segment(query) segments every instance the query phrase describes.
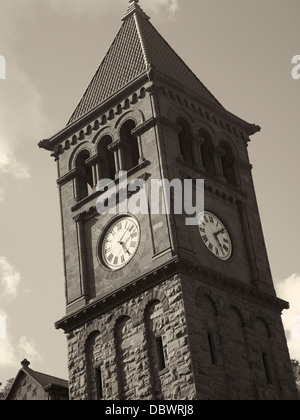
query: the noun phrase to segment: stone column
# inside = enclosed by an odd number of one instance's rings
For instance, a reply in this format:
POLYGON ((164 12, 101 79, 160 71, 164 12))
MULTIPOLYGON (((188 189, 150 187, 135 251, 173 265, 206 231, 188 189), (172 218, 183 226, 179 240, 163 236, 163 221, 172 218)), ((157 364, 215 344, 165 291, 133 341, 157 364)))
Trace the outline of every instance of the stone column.
POLYGON ((73 217, 73 219, 76 224, 77 241, 78 251, 78 256, 80 264, 80 280, 81 296, 87 301, 89 293, 88 292, 88 281, 86 261, 85 242, 84 223, 84 219, 85 213, 81 213, 73 217))
POLYGON ((198 144, 198 136, 195 134, 193 132, 188 140, 189 142, 190 140, 193 157, 193 162, 194 166, 199 167, 200 161, 199 151, 198 144))
POLYGON ((207 171, 205 169, 202 155, 201 146, 204 144, 205 140, 203 137, 199 137, 198 135, 197 140, 197 145, 199 161, 198 167, 203 171, 207 171))
POLYGON ((101 158, 97 155, 95 155, 86 160, 86 162, 85 163, 92 168, 93 180, 93 188, 95 189, 100 178, 99 167, 99 163, 101 158))
POLYGON ((123 166, 125 166, 124 158, 124 154, 122 152, 121 141, 120 139, 112 143, 108 146, 108 149, 109 151, 114 153, 115 164, 116 172, 116 176, 117 178, 119 173, 122 169, 123 171, 123 166))

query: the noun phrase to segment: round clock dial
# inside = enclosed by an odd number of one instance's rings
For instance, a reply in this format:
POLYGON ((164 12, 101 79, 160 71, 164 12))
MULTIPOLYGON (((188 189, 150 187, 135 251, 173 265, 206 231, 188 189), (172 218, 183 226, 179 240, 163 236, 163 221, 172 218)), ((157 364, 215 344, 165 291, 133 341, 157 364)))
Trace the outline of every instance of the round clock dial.
POLYGON ((218 258, 222 260, 227 260, 231 257, 232 253, 232 244, 229 233, 221 221, 216 216, 209 212, 204 212, 203 219, 199 226, 199 231, 202 239, 207 248, 218 258))
POLYGON ((140 230, 138 222, 132 217, 123 217, 114 222, 109 228, 106 233, 101 244, 101 249, 102 259, 105 265, 112 270, 118 270, 127 265, 135 255, 139 245, 140 239, 140 230))

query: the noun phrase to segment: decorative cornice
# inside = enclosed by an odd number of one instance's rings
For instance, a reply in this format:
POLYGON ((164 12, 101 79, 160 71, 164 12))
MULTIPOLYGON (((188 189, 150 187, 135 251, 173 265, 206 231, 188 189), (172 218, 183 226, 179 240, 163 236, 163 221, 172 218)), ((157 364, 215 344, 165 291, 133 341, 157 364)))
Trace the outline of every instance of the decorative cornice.
POLYGON ((258 288, 249 286, 235 279, 229 278, 180 258, 174 257, 172 260, 153 271, 136 279, 123 288, 116 291, 85 306, 81 309, 64 317, 55 324, 56 329, 63 329, 66 333, 103 314, 119 306, 128 300, 150 289, 175 275, 186 275, 201 283, 229 293, 235 296, 246 300, 251 303, 280 313, 285 309, 289 309, 289 304, 273 295, 268 294, 259 290, 258 288))
POLYGON ((88 321, 122 304, 132 297, 145 291, 166 280, 171 276, 176 274, 178 270, 177 267, 178 259, 174 258, 173 260, 150 273, 135 280, 124 287, 103 298, 89 304, 80 310, 66 316, 57 322, 55 324, 56 329, 63 329, 66 333, 88 321))
POLYGON ((42 140, 38 143, 39 147, 50 151, 54 151, 57 145, 66 141, 77 133, 94 123, 98 122, 93 128, 93 130, 99 130, 99 122, 101 119, 101 115, 108 113, 110 109, 116 107, 116 115, 120 114, 120 110, 119 105, 132 95, 134 90, 139 90, 138 98, 142 100, 144 96, 141 93, 141 91, 145 92, 144 85, 149 83, 148 75, 146 71, 117 92, 90 111, 77 120, 70 124, 48 139, 42 140))

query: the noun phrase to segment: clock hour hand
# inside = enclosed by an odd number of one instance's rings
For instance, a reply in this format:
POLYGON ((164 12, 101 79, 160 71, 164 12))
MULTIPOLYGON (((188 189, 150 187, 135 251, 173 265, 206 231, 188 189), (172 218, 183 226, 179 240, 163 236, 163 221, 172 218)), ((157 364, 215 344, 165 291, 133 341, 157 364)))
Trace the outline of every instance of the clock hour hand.
POLYGON ((129 254, 129 257, 131 255, 124 242, 120 242, 120 244, 125 252, 129 254))
POLYGON ((223 247, 218 237, 218 235, 221 235, 219 234, 224 233, 225 229, 224 227, 223 229, 213 234, 214 236, 214 237, 218 243, 220 249, 223 255, 224 255, 223 247))

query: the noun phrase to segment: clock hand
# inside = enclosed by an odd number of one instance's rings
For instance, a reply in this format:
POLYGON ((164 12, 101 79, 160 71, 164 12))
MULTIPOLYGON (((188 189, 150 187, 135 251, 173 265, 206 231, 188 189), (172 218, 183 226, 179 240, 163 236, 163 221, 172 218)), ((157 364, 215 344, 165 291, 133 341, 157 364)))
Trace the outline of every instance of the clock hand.
POLYGON ((120 242, 121 245, 124 251, 130 255, 131 255, 129 251, 125 245, 124 242, 120 242))
POLYGON ((119 239, 119 243, 120 245, 124 237, 127 232, 127 230, 125 230, 125 231, 120 240, 119 239))
POLYGON ((215 236, 214 234, 216 240, 217 240, 219 247, 223 255, 224 255, 224 253, 222 245, 218 237, 219 236, 215 236))
POLYGON ((220 234, 221 234, 225 232, 225 228, 224 228, 219 231, 213 234, 216 239, 220 234))

